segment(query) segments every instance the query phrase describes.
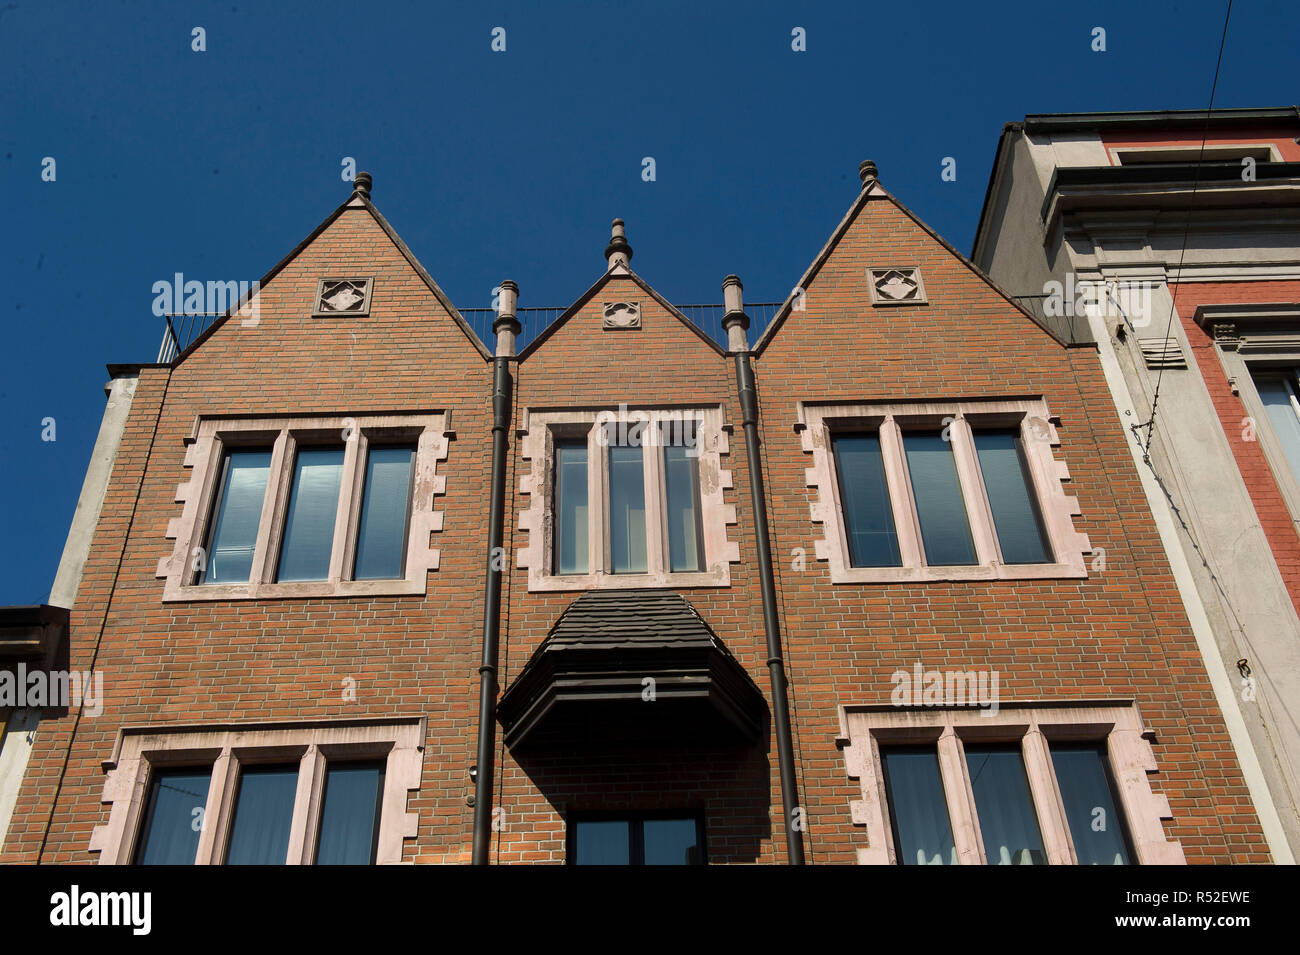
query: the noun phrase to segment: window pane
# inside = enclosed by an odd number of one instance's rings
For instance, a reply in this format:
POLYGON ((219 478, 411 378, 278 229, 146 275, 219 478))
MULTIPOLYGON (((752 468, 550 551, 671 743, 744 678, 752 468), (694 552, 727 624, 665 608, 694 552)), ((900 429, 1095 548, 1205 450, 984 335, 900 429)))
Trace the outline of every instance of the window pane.
POLYGON ((878 434, 841 434, 833 437, 833 447, 852 565, 860 567, 901 566, 901 559, 878 434))
POLYGON ((195 863, 211 778, 211 767, 199 769, 191 768, 158 770, 153 773, 148 804, 135 854, 135 865, 191 865, 195 863))
POLYGON ((281 865, 286 864, 291 822, 298 777, 298 766, 253 766, 242 770, 226 861, 230 865, 250 864, 281 865))
POLYGON ((373 862, 384 776, 382 763, 330 763, 327 767, 316 864, 368 865, 373 862))
POLYGON ((1052 558, 1038 511, 1031 477, 1017 430, 976 431, 974 441, 1003 559, 1006 564, 1049 563, 1052 558))
POLYGON ((406 539, 414 448, 373 447, 368 451, 363 498, 359 523, 353 579, 394 579, 402 577, 406 539))
POLYGON ((208 584, 247 583, 249 579, 258 529, 270 471, 271 451, 230 451, 224 456, 222 482, 214 510, 213 527, 209 540, 206 571, 200 571, 199 582, 208 584))
POLYGON ((1079 864, 1130 865, 1130 855, 1123 817, 1118 810, 1102 747, 1093 744, 1079 745, 1052 744, 1050 748, 1055 772, 1079 864))
POLYGON ((336 448, 304 448, 297 453, 277 579, 281 581, 325 580, 328 575, 338 505, 344 451, 336 448))
POLYGON ((588 572, 588 480, 586 439, 569 441, 557 441, 555 447, 555 552, 554 561, 556 572, 562 574, 584 573, 588 572))
POLYGON ((647 819, 643 821, 644 865, 690 865, 702 863, 702 848, 698 843, 698 831, 697 820, 692 819, 647 819))
POLYGON ((630 865, 630 836, 629 823, 625 820, 581 821, 576 823, 576 865, 630 865))
POLYGON ((1294 476, 1300 481, 1300 423, 1291 401, 1291 390, 1282 376, 1270 375, 1251 373, 1273 429, 1281 444, 1287 460, 1294 476))
POLYGON ((1020 751, 1013 747, 981 747, 967 746, 966 753, 968 768, 988 864, 1047 864, 1020 751))
POLYGON ((932 566, 971 565, 977 563, 959 483, 951 443, 938 434, 912 432, 904 434, 903 440, 913 493, 920 523, 926 563, 932 566))
POLYGON ((646 532, 644 490, 644 477, 642 447, 615 446, 611 444, 609 448, 610 545, 612 573, 646 573, 646 532))
POLYGON ((664 448, 664 459, 670 571, 699 571, 703 569, 703 558, 698 486, 698 458, 695 449, 681 445, 669 445, 664 448))
POLYGON ((906 749, 882 750, 885 779, 897 858, 899 864, 957 864, 956 853, 936 752, 932 748, 924 750, 906 749))

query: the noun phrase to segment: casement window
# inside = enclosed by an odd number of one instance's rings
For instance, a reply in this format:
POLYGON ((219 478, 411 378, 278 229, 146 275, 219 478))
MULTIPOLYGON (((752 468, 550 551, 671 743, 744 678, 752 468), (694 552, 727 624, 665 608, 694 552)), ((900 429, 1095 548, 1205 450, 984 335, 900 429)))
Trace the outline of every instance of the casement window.
POLYGON ((807 482, 817 490, 811 517, 824 526, 825 538, 816 542, 816 557, 829 562, 833 583, 1074 577, 1086 577, 1084 554, 1091 548, 1085 536, 1074 532, 1072 517, 1078 513, 1077 501, 1064 495, 1060 482, 1069 478, 1064 464, 1053 458, 1052 445, 1059 443, 1042 400, 995 400, 942 403, 838 405, 800 404, 803 449, 814 457, 807 482))
POLYGON ((1157 765, 1135 706, 1128 702, 1086 702, 1067 706, 1011 705, 993 711, 955 707, 840 707, 841 733, 849 775, 860 780, 862 798, 851 806, 854 822, 866 827, 866 846, 859 850, 859 861, 866 864, 1182 864, 1182 847, 1165 839, 1162 820, 1171 817, 1166 798, 1152 792, 1146 775, 1157 765))
POLYGON ((129 729, 120 735, 103 797, 113 805, 108 824, 97 829, 90 846, 106 864, 364 864, 401 862, 403 839, 416 836, 415 815, 406 811, 408 791, 418 788, 424 733, 422 718, 384 724, 367 721, 298 725, 242 726, 208 729, 129 729))
POLYGON ((686 812, 657 812, 655 813, 570 815, 567 828, 567 863, 574 865, 707 865, 704 823, 702 814, 686 812))
POLYGON ((426 573, 437 568, 439 552, 430 546, 430 533, 441 529, 442 514, 433 510, 433 498, 445 488, 436 466, 448 453, 444 414, 405 416, 199 420, 184 462, 194 473, 176 492, 185 509, 167 530, 176 541, 172 555, 160 562, 158 576, 166 578, 164 600, 199 600, 426 593, 426 573))
POLYGON ((521 491, 532 498, 520 517, 520 527, 529 532, 528 545, 519 553, 519 566, 528 568, 530 590, 575 590, 595 587, 720 586, 729 584, 729 564, 739 559, 739 544, 727 540, 727 526, 736 522, 735 507, 724 502, 724 492, 731 488, 731 473, 720 468, 721 457, 728 449, 719 408, 628 410, 617 409, 526 413, 521 452, 532 466, 521 479, 521 491))

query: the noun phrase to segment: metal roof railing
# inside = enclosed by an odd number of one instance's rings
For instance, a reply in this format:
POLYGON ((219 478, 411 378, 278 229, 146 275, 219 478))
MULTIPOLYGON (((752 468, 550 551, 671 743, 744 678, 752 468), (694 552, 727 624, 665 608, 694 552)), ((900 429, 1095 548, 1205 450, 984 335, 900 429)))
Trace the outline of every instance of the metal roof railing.
MULTIPOLYGON (((173 362, 226 313, 164 314, 164 329, 157 360, 160 364, 173 362)), ((565 312, 567 307, 556 306, 518 307, 516 314, 522 328, 516 345, 520 351, 538 337, 565 312)), ((724 305, 711 303, 676 306, 694 325, 725 349, 727 344, 721 321, 724 314, 724 305)), ((491 308, 461 308, 460 313, 475 334, 491 352, 496 346, 492 327, 498 312, 491 308)), ((746 303, 746 312, 751 320, 749 335, 751 343, 756 341, 773 319, 783 303, 779 302, 746 303)))

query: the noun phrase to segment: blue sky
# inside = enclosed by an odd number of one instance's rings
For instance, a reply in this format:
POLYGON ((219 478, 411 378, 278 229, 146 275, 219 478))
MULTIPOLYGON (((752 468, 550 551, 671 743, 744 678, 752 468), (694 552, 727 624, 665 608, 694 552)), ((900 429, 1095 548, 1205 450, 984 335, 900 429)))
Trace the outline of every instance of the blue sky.
MULTIPOLYGON (((340 164, 348 156, 375 176, 373 200, 457 305, 484 308, 502 277, 519 282, 522 305, 567 305, 601 274, 610 219, 625 217, 637 271, 674 302, 718 301, 723 276, 739 273, 751 301, 782 299, 813 258, 857 192, 857 162, 876 159, 884 184, 959 249, 969 250, 1001 125, 1032 112, 1204 107, 1208 100, 1226 3, 635 3, 465 4, 461 10, 430 2, 16 3, 0 0, 0 168, 5 174, 2 313, 8 357, 0 429, 0 604, 39 603, 47 598, 104 406, 105 365, 155 359, 162 329, 152 310, 152 284, 177 272, 205 280, 257 280, 348 195, 340 164), (956 158, 957 181, 940 181, 941 161, 956 158), (1106 29, 1106 53, 1090 49, 1095 26, 1106 29), (505 27, 506 52, 492 52, 492 29, 505 27), (806 30, 806 52, 791 50, 793 28, 806 30), (656 161, 656 181, 642 181, 642 158, 656 161), (191 50, 195 26, 206 30, 206 51, 191 50), (45 156, 56 160, 54 182, 40 178, 45 156), (42 441, 44 418, 55 419, 55 441, 42 441)), ((1216 106, 1277 106, 1295 103, 1300 6, 1280 0, 1234 5, 1216 106)))

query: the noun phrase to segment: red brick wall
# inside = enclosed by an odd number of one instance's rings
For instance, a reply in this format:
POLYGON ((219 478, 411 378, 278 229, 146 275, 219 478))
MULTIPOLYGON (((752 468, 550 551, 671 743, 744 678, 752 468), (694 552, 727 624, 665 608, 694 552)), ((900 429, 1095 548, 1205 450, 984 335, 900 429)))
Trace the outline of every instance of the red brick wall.
MULTIPOLYGON (((427 715, 429 728, 422 786, 409 807, 419 813, 420 836, 406 856, 457 857, 469 841, 468 770, 473 761, 490 441, 490 368, 367 211, 349 209, 262 290, 259 325, 226 324, 172 372, 149 369, 142 376, 71 620, 72 668, 88 669, 101 622, 108 614, 97 664, 104 672, 105 704, 101 716, 82 719, 55 809, 43 862, 94 862, 86 848, 93 828, 107 819, 100 762, 110 756, 118 729, 125 724, 427 715), (168 521, 181 515, 174 492, 192 473, 182 466, 187 437, 198 415, 351 414, 449 409, 456 432, 445 467, 446 495, 434 499, 446 522, 433 544, 442 549, 440 569, 429 575, 428 597, 164 603, 156 565, 174 546, 165 536, 168 521), (369 319, 310 318, 318 278, 341 273, 377 277, 369 319), (356 680, 356 702, 342 699, 346 677, 356 680), (145 476, 132 521, 133 503, 142 468, 145 476)), ((42 723, 4 851, 7 860, 34 861, 57 786, 73 717, 42 723)))
MULTIPOLYGON (((72 666, 87 668, 104 621, 99 655, 107 696, 102 716, 83 719, 68 754, 72 717, 42 724, 3 858, 34 861, 53 806, 44 861, 94 861, 86 847, 93 827, 106 821, 101 767, 122 724, 427 714, 429 722, 421 788, 410 800, 420 828, 407 860, 458 861, 469 847, 483 567, 490 467, 490 369, 368 214, 348 210, 263 290, 260 326, 226 325, 173 372, 144 371, 72 620, 72 666), (184 442, 197 415, 429 411, 450 409, 456 435, 442 468, 447 478, 439 571, 430 574, 427 597, 163 604, 155 566, 173 547, 164 535, 182 481, 184 442), (318 277, 353 273, 377 276, 370 318, 351 320, 309 318, 318 277), (358 700, 343 702, 343 678, 357 680, 358 700), (69 767, 55 803, 64 756, 69 767)), ((808 290, 808 312, 794 314, 756 361, 773 538, 810 859, 851 863, 864 833, 850 822, 848 802, 859 797, 835 742, 839 704, 887 702, 894 669, 997 667, 1004 704, 1025 699, 1135 698, 1156 738, 1153 789, 1168 795, 1176 818, 1166 827, 1194 862, 1267 861, 1267 852, 1092 350, 1063 350, 889 202, 871 202, 808 290), (838 398, 906 400, 1044 395, 1055 415, 1082 512, 1075 526, 1107 551, 1107 568, 1085 580, 834 586, 815 557, 804 470, 811 464, 793 430, 796 401, 838 398), (866 265, 920 264, 932 305, 872 309, 863 276, 866 265), (794 547, 808 554, 804 572, 790 568, 794 547)), ((729 529, 742 554, 729 587, 683 591, 767 694, 768 684, 746 462, 731 364, 627 279, 617 278, 517 367, 516 426, 525 408, 653 403, 722 405, 733 434, 721 465, 732 472, 738 523, 729 529), (604 334, 599 313, 602 298, 642 302, 643 330, 604 334)), ((499 759, 497 860, 562 861, 565 811, 696 807, 706 812, 711 862, 785 862, 775 748, 769 739, 750 749, 698 749, 687 745, 598 755, 566 753, 499 759)), ((521 458, 512 439, 506 517, 508 561, 502 608, 501 687, 508 686, 574 594, 531 594, 513 556, 528 542, 519 528, 521 458)))
POLYGON ((1147 726, 1155 731, 1158 772, 1149 777, 1153 789, 1168 796, 1174 815, 1165 832, 1182 843, 1188 862, 1267 861, 1267 850, 1093 350, 1061 348, 1003 300, 889 201, 870 201, 807 290, 807 312, 794 312, 757 361, 776 553, 782 555, 779 587, 798 724, 797 742, 814 859, 850 863, 863 834, 849 823, 848 803, 861 797, 835 747, 837 705, 889 703, 891 672, 921 663, 928 669, 999 669, 1002 705, 1032 699, 1135 698, 1147 726), (839 399, 904 401, 1042 395, 1060 420, 1058 457, 1068 464, 1072 479, 1065 487, 1082 506, 1074 526, 1106 553, 1106 568, 1082 580, 886 585, 831 585, 825 563, 811 559, 820 528, 809 520, 810 490, 804 487, 804 470, 811 462, 794 431, 796 401, 839 399), (864 270, 892 264, 920 265, 930 305, 871 308, 864 270), (794 547, 810 555, 803 573, 790 569, 794 547))
POLYGON ((1241 303, 1271 303, 1300 301, 1300 281, 1232 282, 1185 283, 1171 287, 1179 317, 1188 338, 1198 368, 1207 388, 1294 606, 1300 613, 1300 537, 1259 441, 1244 440, 1244 420, 1249 414, 1240 398, 1233 394, 1222 365, 1216 353, 1211 333, 1200 328, 1193 318, 1199 306, 1241 303))

